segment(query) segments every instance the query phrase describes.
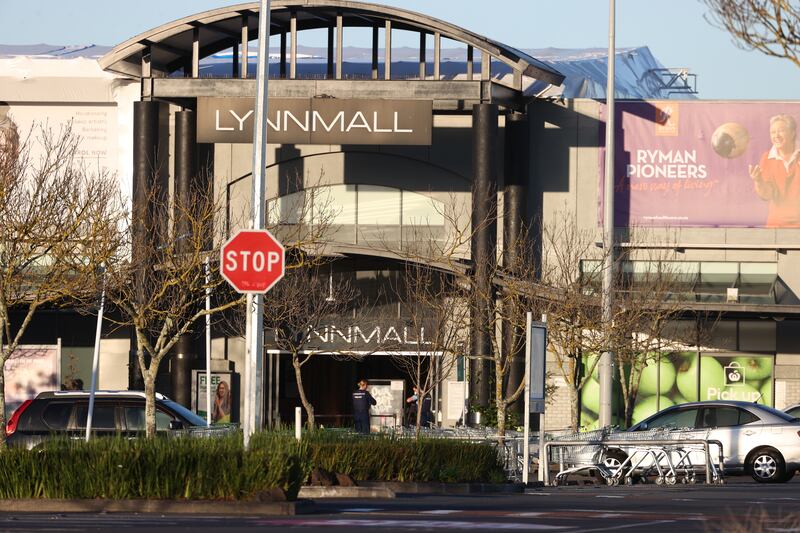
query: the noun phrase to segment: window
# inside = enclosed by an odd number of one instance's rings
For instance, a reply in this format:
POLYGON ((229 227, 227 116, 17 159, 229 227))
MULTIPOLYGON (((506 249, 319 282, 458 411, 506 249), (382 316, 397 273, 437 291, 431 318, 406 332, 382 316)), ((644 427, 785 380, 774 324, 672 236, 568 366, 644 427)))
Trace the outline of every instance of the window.
MULTIPOLYGON (((95 404, 92 421, 92 430, 116 430, 115 415, 115 405, 101 404, 95 404)), ((81 404, 76 407, 75 424, 78 429, 85 429, 88 412, 88 404, 81 404)))
POLYGON ((702 410, 701 420, 699 427, 703 428, 732 427, 738 425, 739 421, 739 409, 732 407, 707 407, 702 410))
POLYGON ((70 415, 72 411, 73 404, 69 403, 51 403, 46 407, 42 417, 42 419, 49 429, 58 430, 65 430, 68 424, 70 415))
MULTIPOLYGON (((129 431, 145 431, 146 427, 146 423, 145 410, 144 406, 137 406, 133 407, 124 407, 125 414, 126 426, 129 431)), ((157 409, 156 412, 156 430, 168 430, 170 422, 173 418, 168 414, 157 409)))
POLYGON ((740 410, 739 415, 739 425, 743 425, 758 421, 761 419, 759 417, 745 410, 740 410))
POLYGON ((640 429, 648 429, 665 427, 670 428, 682 428, 686 427, 691 428, 695 427, 698 409, 676 409, 660 415, 648 422, 646 427, 640 429))

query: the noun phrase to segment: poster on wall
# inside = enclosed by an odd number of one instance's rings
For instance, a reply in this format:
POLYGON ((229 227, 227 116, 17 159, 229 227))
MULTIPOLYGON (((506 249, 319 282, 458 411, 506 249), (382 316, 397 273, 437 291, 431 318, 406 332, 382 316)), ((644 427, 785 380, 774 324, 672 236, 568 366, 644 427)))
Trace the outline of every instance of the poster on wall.
MULTIPOLYGON (((615 170, 615 223, 618 228, 632 225, 662 227, 800 227, 800 147, 796 134, 796 125, 800 117, 800 102, 721 102, 637 101, 616 103, 615 170)), ((600 149, 600 191, 603 185, 605 150, 600 149)), ((598 219, 602 225, 602 191, 599 197, 598 219)), ((600 128, 606 127, 602 107, 600 128)))
POLYGON ((24 401, 35 398, 41 392, 60 390, 61 379, 60 372, 61 367, 60 354, 60 345, 24 345, 18 347, 4 363, 5 381, 5 414, 6 420, 24 401))
POLYGON ((635 424, 668 407, 698 400, 697 384, 698 376, 698 353, 691 351, 666 352, 648 360, 641 373, 638 392, 632 414, 631 423, 635 424))
POLYGON ((701 359, 699 392, 701 400, 727 400, 753 402, 771 406, 773 402, 773 378, 774 356, 739 354, 703 354, 701 359))
MULTIPOLYGON (((212 404, 211 417, 212 424, 224 424, 238 421, 238 411, 237 407, 239 403, 236 376, 233 372, 211 372, 211 400, 212 404)), ((205 370, 193 370, 194 377, 193 382, 192 408, 198 416, 205 419, 208 411, 207 402, 207 376, 205 370)))
POLYGON ((404 380, 370 380, 368 390, 375 399, 377 404, 370 408, 370 423, 371 431, 375 432, 379 432, 387 428, 395 428, 401 426, 403 419, 404 395, 404 380))

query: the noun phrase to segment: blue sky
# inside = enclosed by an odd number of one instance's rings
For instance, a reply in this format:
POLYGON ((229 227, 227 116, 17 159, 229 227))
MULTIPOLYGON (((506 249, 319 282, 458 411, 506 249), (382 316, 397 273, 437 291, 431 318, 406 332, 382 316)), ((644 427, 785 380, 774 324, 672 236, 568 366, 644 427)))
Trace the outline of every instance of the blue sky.
MULTIPOLYGON (((704 19, 705 7, 699 0, 617 0, 617 47, 647 45, 666 67, 687 67, 698 76, 700 96, 707 99, 793 99, 800 95, 800 70, 788 61, 767 57, 759 53, 737 49, 726 33, 709 25, 704 19)), ((0 44, 93 44, 114 45, 136 34, 172 20, 208 9, 238 3, 224 0, 0 0, 0 44)), ((518 48, 582 48, 607 46, 608 1, 600 0, 373 0, 374 3, 393 5, 434 16, 518 48)))

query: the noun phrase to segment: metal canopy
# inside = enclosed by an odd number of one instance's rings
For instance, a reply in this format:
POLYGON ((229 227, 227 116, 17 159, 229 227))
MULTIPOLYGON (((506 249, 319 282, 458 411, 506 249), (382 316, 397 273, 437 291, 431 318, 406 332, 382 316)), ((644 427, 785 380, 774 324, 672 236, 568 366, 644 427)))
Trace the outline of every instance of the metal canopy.
MULTIPOLYGON (((100 59, 100 64, 103 69, 139 78, 168 76, 181 68, 197 77, 196 66, 200 59, 257 38, 259 4, 251 2, 207 11, 180 19, 145 32, 118 45, 100 59)), ((433 36, 437 39, 446 38, 462 43, 481 52, 482 56, 508 65, 517 79, 524 75, 560 86, 565 76, 544 63, 520 51, 446 22, 425 15, 394 7, 343 0, 273 0, 270 33, 274 35, 319 28, 360 27, 407 30, 433 36)))

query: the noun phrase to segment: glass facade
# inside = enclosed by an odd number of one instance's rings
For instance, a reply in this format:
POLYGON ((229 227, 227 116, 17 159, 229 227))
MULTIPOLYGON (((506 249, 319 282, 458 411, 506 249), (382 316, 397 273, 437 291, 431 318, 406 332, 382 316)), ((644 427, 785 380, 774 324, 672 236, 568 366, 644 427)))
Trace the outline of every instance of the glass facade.
POLYGON ((302 223, 321 224, 327 226, 326 237, 335 242, 358 244, 387 244, 444 239, 445 233, 444 203, 425 195, 396 188, 360 184, 356 185, 338 185, 319 187, 290 194, 268 201, 267 208, 269 225, 294 225, 302 223))

